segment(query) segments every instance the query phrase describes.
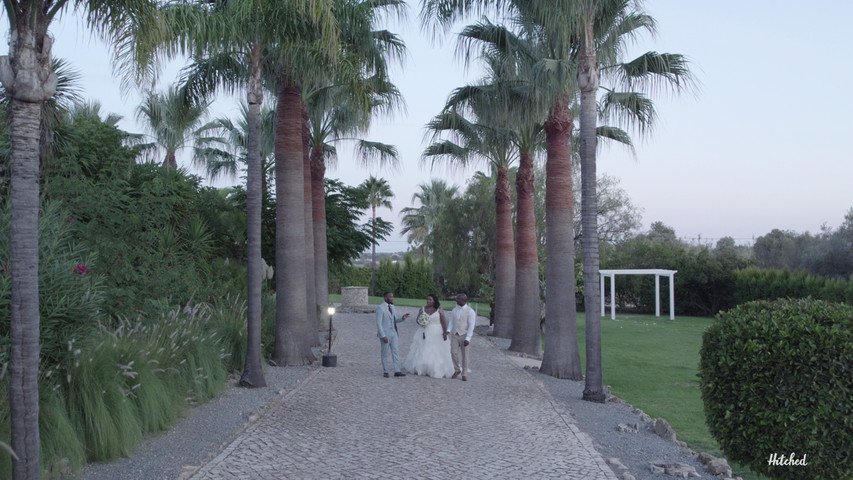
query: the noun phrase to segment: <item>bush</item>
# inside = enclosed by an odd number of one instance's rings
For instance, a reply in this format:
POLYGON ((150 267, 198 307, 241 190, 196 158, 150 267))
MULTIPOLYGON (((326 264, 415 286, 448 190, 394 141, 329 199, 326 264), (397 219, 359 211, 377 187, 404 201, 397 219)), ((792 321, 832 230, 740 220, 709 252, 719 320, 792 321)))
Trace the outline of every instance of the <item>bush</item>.
MULTIPOLYGON (((96 256, 75 239, 76 223, 64 214, 58 203, 44 203, 38 220, 39 238, 39 307, 41 358, 45 363, 60 362, 64 357, 66 344, 70 339, 84 337, 92 333, 102 315, 101 307, 104 301, 104 274, 92 265, 96 263, 96 256)), ((6 347, 11 326, 11 274, 9 242, 0 242, 0 348, 6 347)), ((11 213, 8 204, 0 210, 0 238, 9 239, 11 213)))
POLYGON ((406 253, 402 262, 393 263, 387 259, 382 260, 376 271, 376 284, 375 295, 380 295, 384 292, 389 291, 394 292, 395 296, 403 298, 425 298, 428 294, 439 292, 432 278, 431 266, 423 259, 415 261, 410 253, 406 253))
POLYGON ((853 282, 840 279, 827 279, 801 271, 791 271, 786 269, 768 270, 756 268, 745 268, 734 272, 734 278, 733 301, 737 304, 758 300, 770 300, 780 298, 805 298, 809 297, 834 302, 853 302, 853 282))
POLYGON ((369 267, 359 267, 348 265, 336 268, 330 265, 329 286, 329 293, 340 294, 342 287, 351 286, 368 286, 370 282, 370 271, 369 267))
POLYGON ((853 392, 853 309, 846 305, 808 299, 749 302, 717 316, 718 321, 704 333, 700 357, 700 385, 709 429, 729 458, 774 478, 787 479, 792 478, 833 479, 850 478, 853 473, 853 403, 849 400, 853 392), (788 456, 793 452, 798 459, 807 454, 807 467, 777 466, 767 464, 772 454, 788 456))

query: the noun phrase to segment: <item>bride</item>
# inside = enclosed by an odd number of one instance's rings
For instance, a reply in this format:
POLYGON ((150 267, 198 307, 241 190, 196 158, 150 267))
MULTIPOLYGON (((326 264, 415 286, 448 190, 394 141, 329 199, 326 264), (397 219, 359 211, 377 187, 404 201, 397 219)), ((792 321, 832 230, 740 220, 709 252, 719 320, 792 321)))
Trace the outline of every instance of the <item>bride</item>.
POLYGON ((442 338, 447 325, 444 311, 440 309, 440 304, 436 295, 430 293, 426 300, 426 306, 419 311, 417 318, 418 326, 414 335, 411 346, 404 364, 405 370, 411 373, 439 378, 445 377, 449 378, 454 373, 450 349, 450 343, 442 338))

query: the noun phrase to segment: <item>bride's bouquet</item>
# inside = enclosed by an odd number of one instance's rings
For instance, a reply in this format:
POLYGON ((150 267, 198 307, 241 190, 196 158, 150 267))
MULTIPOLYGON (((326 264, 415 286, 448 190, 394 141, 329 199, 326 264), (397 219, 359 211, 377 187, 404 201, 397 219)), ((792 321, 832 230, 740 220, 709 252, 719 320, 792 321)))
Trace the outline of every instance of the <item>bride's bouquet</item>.
MULTIPOLYGON (((430 319, 428 314, 426 314, 422 309, 416 320, 416 323, 421 327, 425 329, 430 322, 430 319)), ((422 335, 425 340, 425 332, 422 332, 422 335)))

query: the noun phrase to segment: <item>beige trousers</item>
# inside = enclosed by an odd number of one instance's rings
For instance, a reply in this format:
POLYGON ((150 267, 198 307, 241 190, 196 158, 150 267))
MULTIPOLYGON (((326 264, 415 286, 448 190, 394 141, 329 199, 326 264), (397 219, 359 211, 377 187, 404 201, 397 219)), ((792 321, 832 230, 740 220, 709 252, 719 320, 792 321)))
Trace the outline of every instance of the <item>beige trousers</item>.
POLYGON ((455 372, 462 372, 462 376, 467 376, 468 368, 468 347, 464 347, 465 336, 453 333, 451 336, 451 356, 455 372), (461 349, 462 364, 460 369, 459 357, 460 351, 461 349))

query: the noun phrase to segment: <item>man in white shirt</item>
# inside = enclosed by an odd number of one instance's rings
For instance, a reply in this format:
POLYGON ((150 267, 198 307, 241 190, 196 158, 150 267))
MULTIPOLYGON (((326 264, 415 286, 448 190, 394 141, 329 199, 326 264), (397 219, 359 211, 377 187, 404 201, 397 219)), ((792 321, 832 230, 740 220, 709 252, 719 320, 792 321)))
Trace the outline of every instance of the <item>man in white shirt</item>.
POLYGON ((463 293, 459 293, 456 298, 457 305, 452 311, 447 326, 447 328, 443 335, 445 341, 449 335, 452 337, 451 344, 451 356, 455 371, 451 378, 457 378, 461 374, 462 381, 467 381, 468 363, 468 347, 473 336, 476 319, 476 313, 471 307, 467 305, 467 295, 463 293), (459 354, 461 350, 462 362, 460 368, 459 354))

